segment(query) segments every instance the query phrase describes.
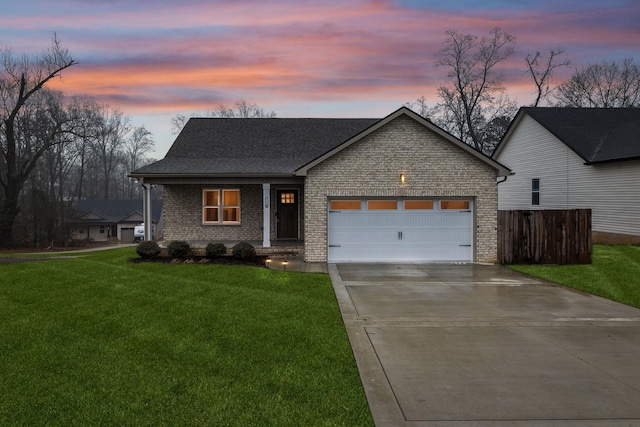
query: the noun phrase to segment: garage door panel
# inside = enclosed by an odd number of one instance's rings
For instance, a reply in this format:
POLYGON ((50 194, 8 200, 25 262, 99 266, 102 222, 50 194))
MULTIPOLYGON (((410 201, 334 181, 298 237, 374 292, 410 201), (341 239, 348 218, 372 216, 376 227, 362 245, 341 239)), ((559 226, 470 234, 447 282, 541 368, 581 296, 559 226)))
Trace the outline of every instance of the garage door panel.
POLYGON ((436 210, 386 211, 330 211, 328 229, 329 251, 328 262, 391 261, 471 261, 473 257, 473 211, 436 210))

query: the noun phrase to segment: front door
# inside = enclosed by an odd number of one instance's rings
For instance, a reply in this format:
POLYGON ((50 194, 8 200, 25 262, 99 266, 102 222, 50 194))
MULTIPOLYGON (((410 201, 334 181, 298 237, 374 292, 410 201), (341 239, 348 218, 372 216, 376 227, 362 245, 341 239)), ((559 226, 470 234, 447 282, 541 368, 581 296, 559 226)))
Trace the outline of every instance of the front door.
POLYGON ((299 195, 298 190, 277 190, 277 238, 282 239, 296 239, 299 237, 298 232, 298 217, 299 195))

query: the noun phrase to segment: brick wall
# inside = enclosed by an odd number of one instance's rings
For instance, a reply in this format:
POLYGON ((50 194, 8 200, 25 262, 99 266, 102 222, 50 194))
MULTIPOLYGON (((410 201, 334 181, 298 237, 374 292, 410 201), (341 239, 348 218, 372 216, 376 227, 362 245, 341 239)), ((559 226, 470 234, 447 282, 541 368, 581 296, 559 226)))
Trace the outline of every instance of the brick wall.
POLYGON ((484 163, 430 131, 409 117, 401 116, 361 140, 309 170, 305 183, 305 257, 307 262, 325 262, 327 258, 327 198, 340 196, 357 197, 468 197, 474 200, 475 225, 474 260, 478 262, 496 263, 497 258, 497 198, 496 171, 484 163), (406 174, 406 184, 400 185, 400 173, 406 174))
POLYGON ((229 185, 219 186, 213 184, 209 185, 164 185, 164 237, 166 241, 177 240, 202 240, 211 241, 234 240, 262 240, 263 209, 262 204, 262 185, 229 185), (240 225, 202 224, 202 189, 239 189, 241 206, 240 219, 240 225))
MULTIPOLYGON (((164 239, 168 241, 177 240, 221 241, 226 240, 254 240, 263 241, 263 215, 262 184, 223 185, 207 184, 164 184, 164 239), (202 224, 202 189, 239 189, 241 202, 240 225, 202 224)), ((276 184, 271 186, 270 227, 272 240, 276 239, 277 222, 275 213, 277 208, 276 190, 298 190, 300 199, 303 199, 303 186, 295 184, 276 184)), ((299 228, 302 237, 304 228, 303 217, 301 212, 299 228)), ((299 210, 303 212, 303 205, 299 202, 299 210)))

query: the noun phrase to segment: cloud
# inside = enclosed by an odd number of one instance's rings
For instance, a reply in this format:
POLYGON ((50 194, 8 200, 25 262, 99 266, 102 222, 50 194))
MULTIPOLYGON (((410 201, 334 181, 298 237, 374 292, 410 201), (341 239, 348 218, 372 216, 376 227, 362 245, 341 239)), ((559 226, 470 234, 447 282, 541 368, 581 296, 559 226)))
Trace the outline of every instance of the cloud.
MULTIPOLYGON (((34 0, 8 3, 0 16, 0 38, 16 52, 39 53, 55 32, 79 63, 52 84, 69 93, 84 93, 132 115, 191 113, 244 99, 286 114, 331 115, 332 108, 338 115, 368 116, 377 111, 382 116, 403 103, 425 95, 430 103, 436 102, 436 87, 444 82, 444 70, 435 68, 433 55, 441 46, 448 28, 481 36, 497 25, 518 38, 518 53, 503 65, 508 93, 525 105, 533 96, 533 86, 528 82, 523 59, 527 53, 563 46, 576 66, 631 56, 640 57, 640 4, 635 0, 571 0, 567 1, 547 0, 471 0, 452 2, 429 0, 355 0, 347 2, 332 0, 217 1, 203 0, 57 0, 34 0)), ((560 76, 567 77, 573 70, 567 69, 560 76)))

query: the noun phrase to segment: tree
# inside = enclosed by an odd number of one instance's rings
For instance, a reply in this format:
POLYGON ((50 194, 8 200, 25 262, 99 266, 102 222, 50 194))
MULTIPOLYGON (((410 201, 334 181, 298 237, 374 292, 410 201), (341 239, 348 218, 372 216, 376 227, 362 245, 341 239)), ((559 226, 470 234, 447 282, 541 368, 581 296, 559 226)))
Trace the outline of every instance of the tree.
POLYGON ((102 120, 99 126, 97 136, 91 144, 93 154, 97 160, 101 167, 101 183, 103 191, 101 195, 104 199, 110 199, 112 195, 110 190, 115 186, 112 180, 114 174, 124 159, 124 154, 123 149, 128 136, 131 131, 130 118, 118 110, 110 110, 107 106, 103 106, 102 120))
POLYGON ((489 135, 481 129, 498 117, 512 117, 516 111, 515 103, 505 95, 503 85, 504 75, 496 70, 496 66, 514 53, 516 38, 495 27, 487 36, 479 37, 469 34, 462 34, 455 30, 446 31, 447 38, 442 47, 436 54, 436 66, 447 68, 447 83, 437 89, 442 101, 436 107, 434 121, 440 125, 447 123, 448 130, 465 142, 486 154, 490 154, 492 148, 490 143, 484 139, 483 135, 489 135))
POLYGON ((550 87, 554 73, 558 68, 567 67, 571 64, 568 59, 560 60, 559 56, 565 52, 563 48, 559 47, 550 50, 549 56, 545 58, 538 50, 534 55, 528 54, 524 61, 527 63, 529 73, 536 87, 537 93, 536 99, 532 106, 537 107, 542 100, 547 99, 553 89, 550 87))
POLYGON ((640 67, 634 63, 633 58, 628 58, 620 62, 603 62, 589 65, 576 72, 569 80, 558 87, 556 101, 559 106, 574 107, 589 107, 612 108, 640 107, 640 67))
POLYGON ((38 56, 31 57, 24 55, 17 59, 8 47, 0 52, 0 116, 2 160, 0 166, 0 189, 2 190, 0 212, 0 247, 10 247, 13 243, 13 227, 17 216, 20 211, 19 196, 28 177, 35 167, 38 160, 51 146, 67 142, 60 135, 73 131, 74 122, 72 116, 59 101, 60 97, 53 92, 45 89, 45 84, 76 63, 54 34, 51 45, 38 56))
MULTIPOLYGON (((206 117, 229 118, 275 118, 277 114, 273 111, 267 111, 255 104, 250 104, 244 100, 238 101, 231 107, 220 105, 217 110, 207 112, 203 114, 192 114, 191 117, 206 117)), ((182 129, 188 120, 189 118, 182 114, 178 114, 171 119, 172 129, 172 134, 178 134, 182 129)))
MULTIPOLYGON (((153 150, 155 144, 153 140, 152 135, 144 126, 134 128, 132 133, 125 143, 125 147, 126 159, 125 164, 128 172, 135 170, 140 167, 145 155, 149 152, 153 150)), ((134 189, 140 187, 128 181, 128 188, 129 198, 133 199, 134 194, 134 189)))

